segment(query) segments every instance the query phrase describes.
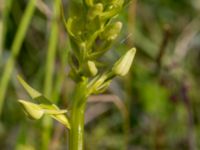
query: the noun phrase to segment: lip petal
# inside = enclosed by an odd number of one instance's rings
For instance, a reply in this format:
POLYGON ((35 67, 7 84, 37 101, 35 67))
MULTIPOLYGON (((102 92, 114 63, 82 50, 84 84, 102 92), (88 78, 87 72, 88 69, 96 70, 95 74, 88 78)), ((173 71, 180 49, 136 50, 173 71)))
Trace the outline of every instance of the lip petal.
POLYGON ((26 114, 30 119, 37 120, 41 118, 44 114, 44 111, 36 104, 29 102, 28 102, 24 100, 19 100, 20 103, 24 110, 26 114))

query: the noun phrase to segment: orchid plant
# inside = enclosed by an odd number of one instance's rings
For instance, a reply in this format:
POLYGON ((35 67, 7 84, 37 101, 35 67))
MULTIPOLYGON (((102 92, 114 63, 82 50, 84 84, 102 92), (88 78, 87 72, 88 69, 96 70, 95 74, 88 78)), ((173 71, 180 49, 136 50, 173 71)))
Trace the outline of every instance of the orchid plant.
POLYGON ((34 101, 34 103, 19 99, 19 102, 22 106, 24 111, 29 118, 37 120, 46 115, 56 120, 69 129, 69 145, 69 150, 83 150, 84 130, 84 116, 87 100, 90 95, 103 93, 109 86, 113 78, 117 76, 124 76, 129 72, 136 52, 136 48, 132 48, 117 60, 111 68, 101 64, 105 64, 100 59, 107 51, 111 49, 113 43, 118 36, 122 28, 122 22, 116 20, 121 10, 125 4, 125 0, 86 0, 78 1, 72 0, 70 3, 68 18, 63 17, 65 26, 70 40, 71 48, 69 58, 70 71, 69 76, 76 84, 72 101, 71 108, 61 109, 55 104, 51 103, 51 98, 48 98, 30 86, 18 75, 18 79, 21 84, 34 101), (70 111, 67 116, 68 109, 70 111))

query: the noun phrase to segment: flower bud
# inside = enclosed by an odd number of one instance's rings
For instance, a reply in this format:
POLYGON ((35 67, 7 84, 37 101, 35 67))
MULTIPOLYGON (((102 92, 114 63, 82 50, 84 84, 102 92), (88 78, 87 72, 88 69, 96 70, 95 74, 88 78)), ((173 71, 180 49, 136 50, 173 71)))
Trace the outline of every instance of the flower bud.
POLYGON ((39 105, 32 103, 22 100, 19 100, 19 101, 25 112, 27 116, 31 119, 37 120, 41 118, 44 114, 44 112, 39 105))
POLYGON ((88 64, 87 62, 89 70, 92 76, 95 76, 96 75, 98 71, 94 62, 92 61, 88 61, 88 64))
POLYGON ((91 20, 95 18, 95 17, 100 15, 103 11, 103 4, 101 3, 99 3, 95 5, 89 9, 88 14, 87 16, 89 20, 91 20))
POLYGON ((124 0, 112 0, 110 1, 111 5, 111 6, 118 7, 122 7, 122 6, 124 2, 124 0))
POLYGON ((130 69, 136 52, 136 50, 137 49, 133 48, 131 49, 124 54, 114 65, 112 69, 112 72, 117 75, 122 76, 126 75, 130 69))
POLYGON ((113 24, 112 24, 107 27, 106 28, 103 33, 102 36, 102 38, 107 40, 111 40, 111 41, 116 39, 118 35, 121 30, 123 24, 121 22, 117 22, 113 24))
POLYGON ((89 6, 93 6, 93 2, 94 4, 93 0, 85 0, 86 5, 89 6))

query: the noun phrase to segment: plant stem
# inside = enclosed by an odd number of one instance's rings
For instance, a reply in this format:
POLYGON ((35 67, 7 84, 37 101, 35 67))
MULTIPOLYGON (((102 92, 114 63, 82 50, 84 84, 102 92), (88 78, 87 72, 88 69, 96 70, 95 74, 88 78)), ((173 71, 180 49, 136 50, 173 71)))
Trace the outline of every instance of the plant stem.
POLYGON ((54 91, 52 91, 53 95, 52 93, 52 98, 56 104, 58 102, 60 94, 61 94, 63 84, 65 79, 66 73, 66 69, 65 69, 68 62, 68 58, 69 48, 70 50, 69 45, 69 40, 65 40, 67 39, 63 40, 65 41, 63 45, 61 41, 62 48, 59 49, 58 54, 60 62, 59 66, 60 66, 59 70, 56 72, 56 76, 54 88, 54 91))
MULTIPOLYGON (((58 43, 58 39, 59 29, 58 20, 60 13, 60 1, 58 0, 54 0, 53 5, 54 12, 51 21, 51 29, 49 41, 47 57, 46 65, 44 89, 44 93, 47 97, 51 97, 52 95, 53 79, 54 71, 54 67, 56 51, 58 43)), ((48 149, 48 147, 50 140, 51 131, 53 122, 52 122, 51 118, 45 117, 44 118, 42 124, 43 128, 42 139, 42 148, 40 149, 48 149)))
POLYGON ((74 105, 72 109, 71 120, 71 125, 72 127, 70 133, 70 150, 83 150, 84 136, 84 117, 85 107, 85 103, 84 105, 78 106, 79 105, 74 105))
POLYGON ((54 68, 55 58, 56 50, 58 42, 58 35, 59 29, 58 24, 58 20, 57 20, 59 16, 60 12, 60 4, 58 0, 55 0, 53 6, 54 4, 54 15, 52 19, 51 31, 50 36, 48 49, 46 65, 46 73, 45 80, 44 91, 45 95, 50 96, 52 91, 53 80, 54 68))
POLYGON ((81 83, 77 85, 77 89, 75 91, 75 96, 72 103, 71 120, 70 140, 70 150, 83 150, 84 136, 84 117, 86 102, 88 97, 87 94, 87 84, 83 83, 81 83))
POLYGON ((25 35, 26 32, 30 23, 32 17, 35 9, 35 6, 36 0, 30 0, 23 16, 18 29, 11 48, 11 56, 9 57, 5 67, 5 69, 2 75, 0 82, 0 114, 2 113, 2 109, 5 97, 6 91, 8 86, 15 62, 16 58, 18 55, 20 51, 21 46, 23 42, 25 35))
POLYGON ((3 6, 0 6, 0 60, 1 62, 1 57, 3 49, 4 35, 3 29, 4 25, 3 26, 4 21, 4 17, 3 17, 5 9, 5 4, 4 0, 0 0, 0 4, 3 6))
POLYGON ((1 5, 2 5, 4 6, 0 6, 1 7, 3 8, 0 8, 0 14, 2 14, 2 16, 0 16, 1 17, 0 20, 0 59, 1 61, 2 54, 3 52, 6 35, 7 29, 7 24, 10 11, 12 3, 13 0, 0 0, 1 1, 1 5))

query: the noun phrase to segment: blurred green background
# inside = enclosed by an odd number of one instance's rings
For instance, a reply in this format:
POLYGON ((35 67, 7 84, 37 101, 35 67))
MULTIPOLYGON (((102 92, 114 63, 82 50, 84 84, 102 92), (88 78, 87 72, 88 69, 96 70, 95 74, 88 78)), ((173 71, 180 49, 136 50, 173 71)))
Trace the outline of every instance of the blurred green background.
MULTIPOLYGON (((86 113, 85 130, 85 150, 121 150, 125 149, 132 150, 200 150, 200 45, 200 0, 131 0, 122 11, 118 19, 124 23, 123 29, 112 49, 102 60, 109 64, 115 60, 128 49, 133 46, 137 47, 137 52, 132 69, 129 74, 124 78, 118 78, 114 80, 109 89, 104 95, 98 96, 92 96, 89 100, 86 113)), ((63 126, 44 118, 41 122, 28 120, 17 102, 18 97, 30 100, 16 79, 17 74, 21 74, 31 86, 43 92, 62 108, 71 108, 69 104, 74 85, 67 75, 69 71, 68 62, 69 43, 67 39, 67 34, 62 21, 61 17, 56 18, 55 0, 0 0, 0 119, 0 149, 5 150, 35 150, 44 149, 42 145, 49 145, 45 149, 58 150, 67 149, 68 132, 63 126)), ((69 1, 63 0, 64 11, 67 12, 69 1)))

